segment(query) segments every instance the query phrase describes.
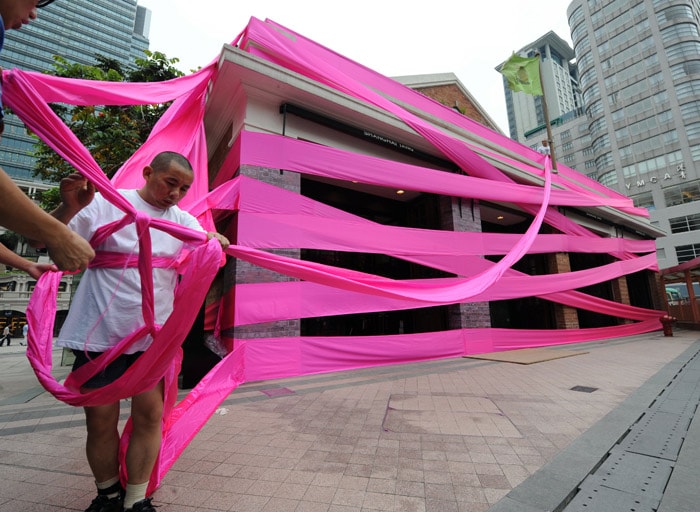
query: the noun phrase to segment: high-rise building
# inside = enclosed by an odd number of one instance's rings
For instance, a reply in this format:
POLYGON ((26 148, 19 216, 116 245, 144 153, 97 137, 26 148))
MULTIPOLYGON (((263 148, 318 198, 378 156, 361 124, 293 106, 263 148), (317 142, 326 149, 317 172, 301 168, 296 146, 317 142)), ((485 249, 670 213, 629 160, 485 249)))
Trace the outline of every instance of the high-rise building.
POLYGON ((633 198, 635 205, 649 208, 652 222, 667 232, 667 236, 656 240, 661 269, 700 256, 700 5, 697 0, 573 0, 567 11, 578 69, 579 81, 591 136, 591 150, 595 159, 595 176, 600 182, 633 198))
MULTIPOLYGON (((515 53, 523 57, 532 57, 539 53, 541 60, 541 75, 543 88, 547 99, 547 108, 552 130, 552 145, 555 151, 556 160, 585 174, 589 174, 594 161, 586 149, 591 146, 588 131, 588 123, 584 115, 578 81, 577 67, 574 61, 574 52, 570 45, 557 34, 551 31, 538 39, 526 45, 515 53)), ((508 86, 504 77, 503 84, 505 95, 510 137, 535 149, 548 137, 546 129, 544 105, 542 96, 535 96, 522 92, 513 92, 508 86)), ((495 69, 499 71, 504 63, 500 63, 495 69)))
MULTIPOLYGON (((520 50, 519 55, 532 56, 538 50, 542 56, 543 85, 547 99, 557 160, 632 198, 635 205, 649 208, 653 224, 667 232, 668 236, 657 239, 659 265, 665 268, 700 256, 700 169, 697 163, 700 159, 700 5, 697 0, 573 0, 567 10, 574 50, 575 66, 565 42, 551 32, 520 50), (572 85, 574 92, 579 88, 581 100, 571 112, 561 112, 562 88, 554 85, 572 85), (567 60, 571 80, 557 82, 552 69, 567 69, 562 63, 567 60)), ((534 148, 546 134, 540 98, 510 91, 504 83, 511 137, 534 148)))
MULTIPOLYGON (((516 53, 523 57, 532 57, 539 53, 541 57, 541 70, 542 84, 547 100, 548 112, 550 119, 556 119, 575 111, 581 107, 581 100, 578 85, 576 67, 572 62, 574 52, 570 45, 555 33, 551 31, 545 35, 525 46, 516 53)), ((509 127, 510 137, 522 143, 526 143, 527 133, 540 126, 545 126, 545 117, 542 96, 535 96, 524 93, 517 93, 510 90, 504 78, 504 87, 509 127)), ((495 68, 500 71, 503 63, 495 68)))
MULTIPOLYGON (((4 49, 0 55, 0 66, 5 69, 16 68, 40 72, 53 69, 54 55, 59 55, 70 62, 94 65, 96 54, 113 59, 127 67, 136 56, 143 57, 143 51, 149 48, 148 34, 151 12, 147 9, 137 5, 137 0, 122 0, 118 2, 107 0, 60 0, 40 9, 39 17, 21 30, 7 30, 4 49)), ((48 184, 42 183, 32 176, 34 161, 31 155, 35 140, 27 134, 23 124, 14 115, 5 115, 5 129, 0 146, 0 165, 18 185, 32 195, 35 191, 47 188, 48 184)))

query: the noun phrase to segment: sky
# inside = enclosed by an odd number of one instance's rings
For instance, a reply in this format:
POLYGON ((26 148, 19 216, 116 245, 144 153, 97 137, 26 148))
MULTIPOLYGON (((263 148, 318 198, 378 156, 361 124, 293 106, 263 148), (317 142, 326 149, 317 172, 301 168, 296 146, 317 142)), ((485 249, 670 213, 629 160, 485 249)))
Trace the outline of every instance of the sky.
POLYGON ((505 134, 508 130, 502 78, 495 68, 513 53, 552 30, 571 45, 566 13, 570 0, 489 0, 478 2, 460 2, 453 0, 431 0, 409 6, 407 2, 395 0, 355 0, 349 3, 314 0, 255 0, 248 2, 225 0, 138 0, 138 4, 151 10, 150 49, 180 59, 177 67, 187 73, 212 61, 220 52, 223 44, 233 42, 252 17, 272 20, 346 57, 389 77, 452 72, 505 134))

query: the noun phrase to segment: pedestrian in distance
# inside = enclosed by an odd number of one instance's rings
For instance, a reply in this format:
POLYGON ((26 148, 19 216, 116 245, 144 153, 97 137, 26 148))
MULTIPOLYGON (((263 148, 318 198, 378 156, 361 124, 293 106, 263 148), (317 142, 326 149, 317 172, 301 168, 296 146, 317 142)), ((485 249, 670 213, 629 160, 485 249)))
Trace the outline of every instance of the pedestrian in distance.
POLYGON ((7 343, 8 348, 9 347, 11 343, 11 333, 9 325, 5 325, 4 330, 3 328, 2 338, 0 338, 0 347, 2 347, 6 341, 7 343))

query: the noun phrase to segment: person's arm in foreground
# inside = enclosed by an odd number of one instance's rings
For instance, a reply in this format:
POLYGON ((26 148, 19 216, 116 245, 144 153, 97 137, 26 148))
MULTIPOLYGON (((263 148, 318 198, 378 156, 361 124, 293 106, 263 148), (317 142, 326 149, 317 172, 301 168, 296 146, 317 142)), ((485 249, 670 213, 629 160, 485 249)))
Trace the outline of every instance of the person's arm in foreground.
POLYGON ((0 243, 0 263, 13 267, 25 272, 37 280, 44 272, 51 270, 54 271, 58 270, 57 266, 53 264, 35 262, 22 257, 0 243))
POLYGON ((47 248, 49 255, 60 270, 72 271, 85 269, 95 254, 88 242, 72 231, 58 219, 45 212, 18 188, 4 171, 0 170, 0 219, 0 224, 5 227, 22 235, 28 239, 37 241, 47 248))

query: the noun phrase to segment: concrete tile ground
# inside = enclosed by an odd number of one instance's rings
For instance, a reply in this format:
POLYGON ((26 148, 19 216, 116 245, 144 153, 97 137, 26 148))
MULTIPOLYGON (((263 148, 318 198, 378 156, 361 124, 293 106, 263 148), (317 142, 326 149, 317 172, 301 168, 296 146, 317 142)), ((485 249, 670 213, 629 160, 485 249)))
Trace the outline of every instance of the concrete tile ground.
MULTIPOLYGON (((174 465, 153 497, 162 512, 228 511, 249 512, 339 512, 343 511, 472 512, 487 511, 556 456, 700 338, 695 331, 676 331, 674 338, 658 333, 562 347, 586 350, 585 354, 528 365, 463 358, 245 384, 228 397, 174 465), (574 386, 596 388, 593 392, 573 391, 574 386)), ((23 353, 24 347, 0 348, 0 512, 84 510, 95 492, 83 451, 83 412, 56 401, 39 387, 23 353)), ((57 374, 66 373, 56 351, 57 374)))

